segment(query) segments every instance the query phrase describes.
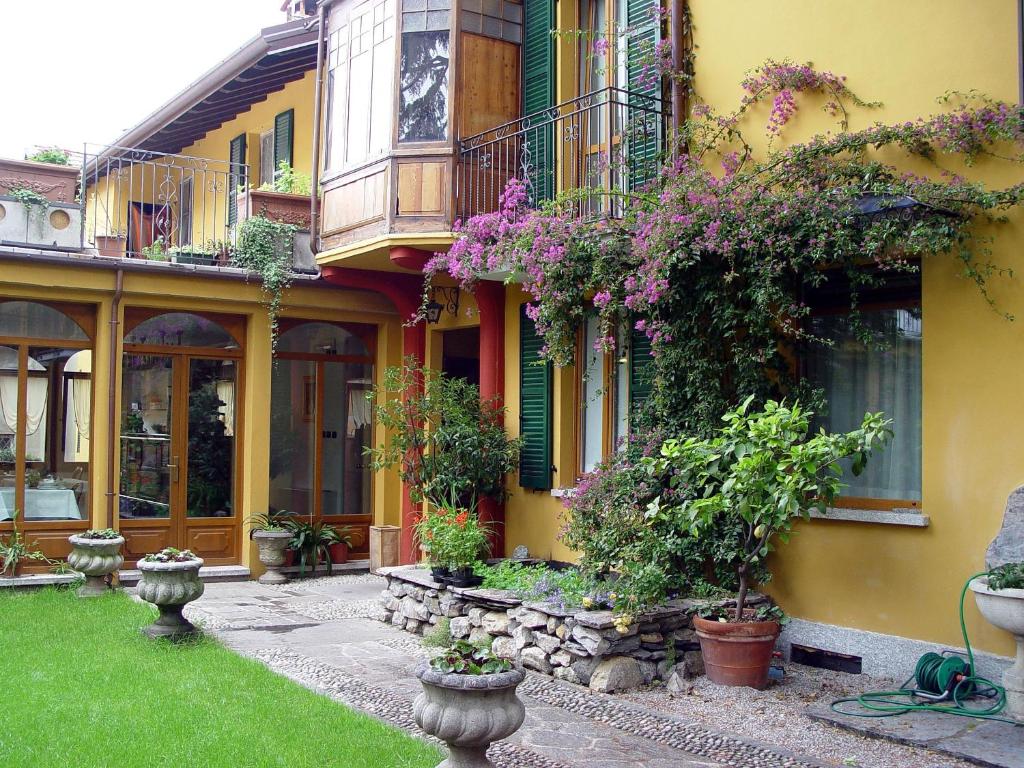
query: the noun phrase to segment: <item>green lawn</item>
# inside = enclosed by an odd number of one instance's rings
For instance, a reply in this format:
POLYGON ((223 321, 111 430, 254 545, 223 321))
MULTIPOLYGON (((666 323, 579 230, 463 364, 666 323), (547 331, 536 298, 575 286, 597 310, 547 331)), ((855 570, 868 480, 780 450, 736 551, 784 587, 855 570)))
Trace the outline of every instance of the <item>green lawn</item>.
POLYGON ((257 766, 366 768, 435 766, 442 756, 435 748, 315 694, 208 639, 181 645, 145 639, 138 630, 151 621, 156 612, 119 594, 83 601, 66 591, 17 592, 0 588, 0 742, 0 766, 7 768, 156 768, 248 768, 257 766))

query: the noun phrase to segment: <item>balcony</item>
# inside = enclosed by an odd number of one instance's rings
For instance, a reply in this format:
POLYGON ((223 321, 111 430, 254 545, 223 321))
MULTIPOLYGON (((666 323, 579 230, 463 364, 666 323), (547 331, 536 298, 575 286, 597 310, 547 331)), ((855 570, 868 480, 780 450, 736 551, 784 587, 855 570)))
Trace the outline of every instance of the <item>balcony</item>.
MULTIPOLYGON (((84 216, 83 246, 107 257, 140 259, 186 265, 232 267, 238 226, 253 209, 246 165, 221 160, 156 152, 134 148, 86 145, 82 164, 82 180, 84 216)), ((297 235, 293 244, 293 264, 300 272, 313 269, 307 233, 304 238, 297 235)))
POLYGON ((605 88, 460 140, 456 185, 456 218, 461 220, 497 209, 499 197, 509 179, 518 177, 528 184, 534 205, 553 198, 560 190, 593 189, 594 194, 582 194, 574 204, 580 217, 597 218, 622 215, 626 195, 655 179, 661 166, 670 117, 668 103, 644 94, 613 88, 605 88))

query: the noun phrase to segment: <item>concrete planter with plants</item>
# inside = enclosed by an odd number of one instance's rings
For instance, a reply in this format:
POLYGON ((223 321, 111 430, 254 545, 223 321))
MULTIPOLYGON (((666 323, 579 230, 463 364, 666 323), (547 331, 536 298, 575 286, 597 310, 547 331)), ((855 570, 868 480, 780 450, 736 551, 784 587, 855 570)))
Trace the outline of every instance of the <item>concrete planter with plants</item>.
POLYGON ((259 583, 266 584, 280 584, 285 583, 289 580, 280 570, 285 564, 285 552, 292 537, 291 533, 286 530, 253 530, 252 539, 256 542, 260 563, 265 566, 266 570, 258 579, 259 583))
POLYGON ((451 754, 436 768, 493 768, 493 763, 487 759, 486 752, 491 743, 506 738, 519 729, 525 718, 525 707, 516 694, 516 689, 524 679, 524 672, 512 667, 509 662, 496 657, 489 650, 476 647, 465 641, 456 641, 439 656, 418 666, 416 672, 424 690, 414 702, 413 711, 414 719, 421 729, 445 742, 451 754))
POLYGON ((85 576, 85 582, 77 591, 78 597, 92 597, 104 594, 107 590, 107 578, 117 571, 125 561, 120 550, 126 540, 117 532, 109 528, 100 530, 90 530, 69 537, 72 549, 67 559, 68 563, 72 568, 85 576))
POLYGON ((1006 711, 1016 719, 1024 723, 1024 563, 1005 565, 994 569, 987 575, 976 578, 970 582, 970 589, 974 594, 977 607, 986 620, 995 626, 1013 635, 1016 643, 1016 659, 1014 664, 1004 672, 1002 682, 1006 692, 1006 711))
POLYGON ((156 621, 142 630, 144 634, 152 638, 162 637, 174 640, 190 636, 199 631, 182 614, 184 606, 200 597, 204 591, 204 585, 198 575, 204 561, 188 550, 166 548, 157 553, 151 554, 138 561, 137 566, 141 573, 141 579, 137 588, 137 595, 143 600, 156 606, 160 614, 156 621))

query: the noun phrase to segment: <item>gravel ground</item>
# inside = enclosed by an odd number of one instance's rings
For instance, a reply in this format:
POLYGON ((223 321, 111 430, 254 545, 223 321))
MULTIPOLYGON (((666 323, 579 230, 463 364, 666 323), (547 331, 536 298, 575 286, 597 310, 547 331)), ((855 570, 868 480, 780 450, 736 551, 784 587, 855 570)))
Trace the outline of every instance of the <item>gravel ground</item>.
POLYGON ((732 733, 840 765, 865 768, 970 768, 972 764, 940 754, 856 735, 806 718, 803 713, 809 704, 818 703, 826 705, 837 698, 858 694, 867 689, 895 688, 903 681, 890 681, 788 664, 784 682, 770 684, 765 691, 717 686, 704 677, 695 678, 692 694, 672 697, 661 687, 620 695, 623 699, 694 722, 713 730, 732 733))

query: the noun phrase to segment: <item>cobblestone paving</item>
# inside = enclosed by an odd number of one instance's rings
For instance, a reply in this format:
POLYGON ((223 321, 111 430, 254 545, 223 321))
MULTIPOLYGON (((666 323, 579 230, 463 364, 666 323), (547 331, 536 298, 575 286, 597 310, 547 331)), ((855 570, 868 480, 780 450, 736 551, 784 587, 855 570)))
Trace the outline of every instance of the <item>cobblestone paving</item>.
MULTIPOLYGON (((420 685, 410 672, 417 659, 427 654, 416 638, 370 618, 383 582, 375 577, 360 575, 296 582, 280 587, 267 587, 253 582, 208 584, 206 594, 185 613, 236 651, 260 660, 276 671, 337 700, 421 736, 411 718, 411 705, 420 685)), ((519 690, 527 706, 527 721, 516 735, 491 747, 491 759, 502 768, 726 768, 809 768, 823 763, 785 753, 631 704, 531 673, 519 690)))

